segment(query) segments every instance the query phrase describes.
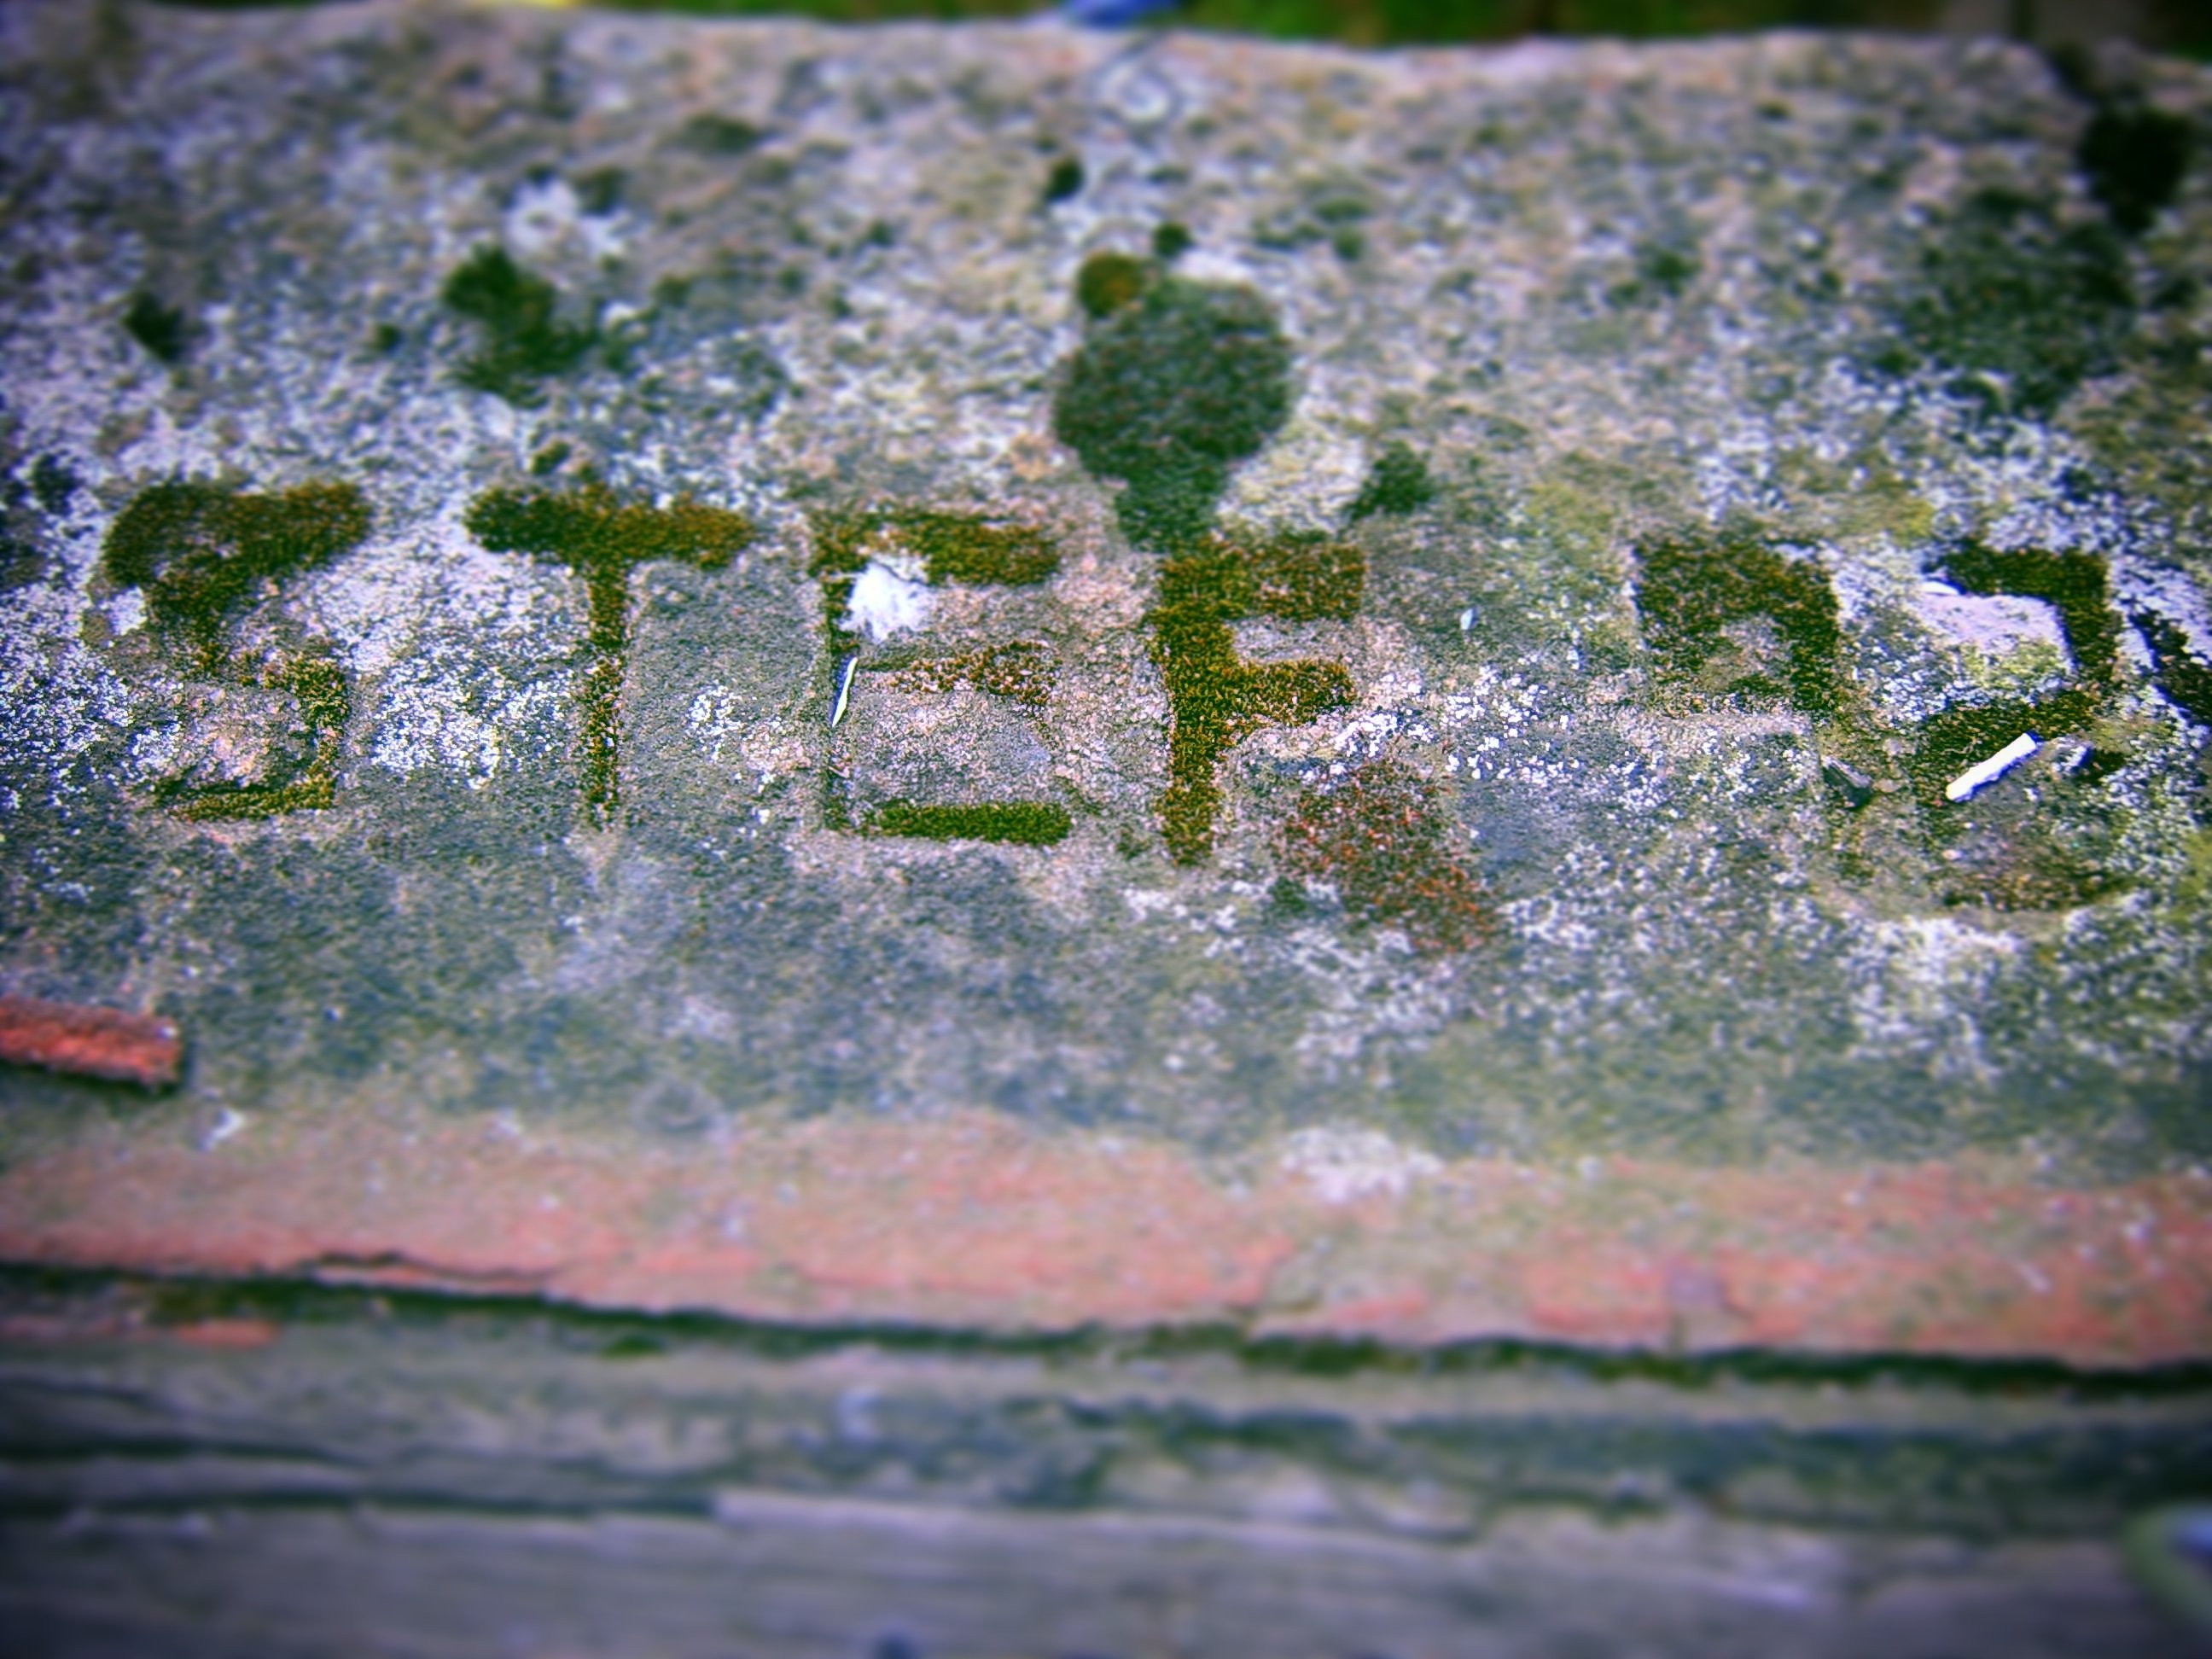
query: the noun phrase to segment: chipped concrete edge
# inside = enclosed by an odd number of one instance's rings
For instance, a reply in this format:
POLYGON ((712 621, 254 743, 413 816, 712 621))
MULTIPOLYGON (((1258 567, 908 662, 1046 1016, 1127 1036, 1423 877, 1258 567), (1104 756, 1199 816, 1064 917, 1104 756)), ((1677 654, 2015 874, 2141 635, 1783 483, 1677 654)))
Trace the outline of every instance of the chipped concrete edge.
POLYGON ((1011 1331, 1236 1323, 1256 1334, 1365 1339, 1410 1346, 1524 1339, 1695 1352, 1778 1346, 1817 1352, 2044 1358, 2094 1369, 2139 1367, 2212 1358, 2212 1211, 2200 1179, 2180 1175, 2075 1190, 1950 1164, 1727 1169, 1610 1158, 1559 1170, 1489 1158, 1444 1162, 1371 1131, 1301 1132, 1231 1167, 1210 1168, 1182 1147, 1128 1134, 1036 1131, 979 1112, 907 1121, 831 1117, 745 1132, 684 1152, 617 1147, 561 1131, 428 1117, 269 1121, 224 1137, 151 1144, 113 1135, 33 1158, 0 1174, 0 1261, 188 1274, 245 1274, 544 1297, 603 1309, 695 1312, 815 1324, 885 1322, 1011 1331))

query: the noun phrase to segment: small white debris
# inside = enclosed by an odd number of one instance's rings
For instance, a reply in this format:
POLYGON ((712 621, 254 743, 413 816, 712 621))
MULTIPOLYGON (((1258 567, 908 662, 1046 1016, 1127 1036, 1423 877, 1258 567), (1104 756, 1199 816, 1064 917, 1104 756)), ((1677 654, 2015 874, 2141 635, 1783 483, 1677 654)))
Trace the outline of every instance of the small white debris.
POLYGON ((851 687, 859 660, 855 653, 848 657, 842 667, 829 724, 833 731, 841 721, 847 711, 851 687))
POLYGON ((1478 617, 1478 609, 1471 605, 1460 611, 1458 619, 1460 629, 1464 634, 1471 631, 1478 617))
POLYGON ((2039 744, 2033 733, 2023 733, 1994 754, 1972 766, 1945 786, 1945 798, 1954 802, 1963 800, 1982 787, 1997 779, 2016 763, 2035 752, 2039 744))
POLYGON ((920 629, 927 625, 935 601, 918 561, 896 555, 884 559, 872 559, 854 580, 843 626, 879 643, 893 632, 920 629))
POLYGON ((251 1120, 247 1115, 227 1106, 222 1109, 215 1122, 203 1137, 201 1145, 204 1151, 211 1151, 249 1127, 251 1120))

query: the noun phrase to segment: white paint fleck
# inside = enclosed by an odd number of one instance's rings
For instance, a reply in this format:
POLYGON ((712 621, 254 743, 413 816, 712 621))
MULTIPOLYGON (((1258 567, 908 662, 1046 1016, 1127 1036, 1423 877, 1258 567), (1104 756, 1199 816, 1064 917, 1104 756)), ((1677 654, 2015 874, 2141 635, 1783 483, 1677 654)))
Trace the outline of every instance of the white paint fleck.
POLYGON ((201 1146, 202 1151, 212 1151, 249 1127, 252 1121, 248 1115, 232 1108, 225 1107, 202 1139, 201 1146))
POLYGON ((2023 733, 1992 755, 1972 767, 1946 785, 1945 796, 1954 802, 1964 800, 1979 788, 1998 778, 2021 761, 2033 754, 2039 745, 2033 733, 2023 733))

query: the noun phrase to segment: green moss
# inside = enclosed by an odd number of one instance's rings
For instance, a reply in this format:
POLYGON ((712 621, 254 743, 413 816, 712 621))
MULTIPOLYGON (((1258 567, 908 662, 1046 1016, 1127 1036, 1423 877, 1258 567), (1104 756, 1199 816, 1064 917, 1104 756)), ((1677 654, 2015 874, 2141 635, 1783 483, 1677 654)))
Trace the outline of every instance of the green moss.
POLYGON ((477 498, 465 514, 465 525, 488 550, 526 552, 564 564, 585 579, 588 603, 587 645, 595 659, 586 668, 580 699, 580 770, 587 807, 603 818, 619 804, 618 698, 625 671, 629 626, 629 575, 636 566, 653 561, 680 561, 711 569, 723 565, 753 538, 755 526, 742 514, 683 500, 666 508, 622 504, 595 482, 569 494, 494 490, 477 498))
POLYGON ((165 304, 151 293, 142 291, 133 294, 123 318, 123 326, 142 347, 163 363, 172 365, 181 362, 189 349, 191 332, 188 319, 180 308, 165 304))
POLYGON ((483 325, 484 346, 464 364, 459 377, 464 384, 523 407, 538 401, 538 381, 573 369, 596 342, 596 331, 567 325, 557 319, 558 292, 551 283, 516 265, 502 247, 486 245, 449 275, 442 295, 449 308, 483 325))
POLYGON ((1040 644, 1023 640, 960 654, 880 661, 867 665, 879 672, 891 672, 898 684, 913 690, 943 692, 964 684, 1037 709, 1047 703, 1055 678, 1052 665, 1040 644))
POLYGON ((1358 549, 1313 537, 1294 537, 1243 549, 1216 538, 1170 559, 1162 568, 1157 599, 1149 617, 1154 658, 1161 670, 1170 707, 1170 782, 1159 805, 1163 833, 1175 860, 1190 865, 1209 856, 1221 799, 1218 774, 1220 762, 1235 744, 1265 725, 1300 725, 1352 701, 1352 681, 1341 664, 1321 659, 1250 664, 1237 656, 1231 623, 1259 614, 1296 622, 1355 616, 1364 588, 1364 562, 1358 549))
POLYGON ((875 834, 943 840, 973 840, 1039 846, 1056 844, 1072 830, 1072 819, 1066 810, 1050 803, 1009 802, 969 805, 920 804, 903 800, 889 802, 869 815, 866 826, 875 834))
POLYGON ((533 477, 544 477, 557 471, 572 457, 572 447, 566 441, 556 441, 545 446, 532 455, 527 469, 533 477))
POLYGON ((1168 276, 1110 307, 1094 305, 1091 283, 1079 277, 1079 297, 1091 317, 1084 343, 1067 367, 1054 403, 1055 431, 1095 476, 1127 482, 1116 507, 1124 532, 1135 543, 1165 551, 1204 536, 1232 465, 1254 453, 1282 426, 1291 407, 1291 353, 1267 301, 1249 287, 1200 283, 1168 276))
POLYGON ((1177 222, 1167 221, 1156 227, 1152 235, 1152 247, 1155 258, 1164 264, 1171 264, 1193 247, 1194 239, 1187 227, 1177 222))
POLYGON ((842 618, 848 613, 854 580, 868 562, 865 545, 886 520, 884 514, 836 510, 814 513, 809 521, 811 554, 808 570, 817 580, 823 611, 824 635, 835 657, 842 657, 855 648, 857 640, 842 627, 842 618))
POLYGON ((1355 180, 1342 178, 1310 182, 1304 187, 1297 199, 1280 205, 1255 222, 1251 234, 1255 246, 1275 252, 1291 252, 1326 240, 1340 258, 1351 263, 1363 257, 1367 245, 1362 224, 1372 216, 1375 210, 1363 186, 1355 180))
POLYGON ((1947 805, 1942 789, 1951 780, 2027 732, 2042 740, 2090 730, 2099 713, 2099 698, 2092 690, 2077 688, 2035 702, 2006 702, 1948 708, 1924 721, 1919 729, 1917 750, 1908 763, 1917 797, 1926 810, 1940 814, 1947 805))
MULTIPOLYGON (((102 546, 101 571, 110 580, 142 588, 155 633, 187 646, 197 673, 235 678, 240 672, 226 650, 227 630, 238 616, 294 575, 323 566, 363 539, 370 523, 368 504, 351 484, 313 483, 275 494, 240 494, 211 484, 177 481, 152 486, 138 494, 117 519, 102 546)), ((155 799, 191 820, 253 819, 333 805, 338 757, 350 712, 350 692, 342 668, 319 655, 290 654, 245 672, 248 678, 297 697, 310 740, 310 759, 298 777, 239 787, 195 788, 173 780, 156 787, 155 799)))
POLYGON ((29 487, 42 512, 52 518, 67 513, 81 484, 76 475, 67 464, 52 454, 38 456, 30 471, 29 487))
POLYGON ((1079 269, 1076 291, 1079 302, 1087 316, 1094 319, 1103 318, 1138 301, 1152 282, 1156 271, 1145 260, 1125 254, 1109 252, 1090 256, 1079 269))
POLYGON ((2198 723, 2212 726, 2212 667, 2194 653, 2185 631, 2162 617, 2148 614, 2137 618, 2152 656, 2154 672, 2161 690, 2198 723))
POLYGON ((2054 554, 2033 550, 2002 551, 1972 545, 1946 558, 1945 573, 1962 587, 1978 594, 2024 596, 2045 599, 2059 611, 2069 648, 2082 677, 2100 685, 2111 684, 2118 673, 2120 620, 2111 603, 2106 562, 2097 555, 2077 552, 2054 554))
POLYGON ((1651 242, 1638 246, 1636 258, 1638 289, 1644 294, 1656 293, 1678 298, 1697 276, 1700 264, 1695 249, 1674 243, 1651 242))
MULTIPOLYGON (((1815 565, 1788 560, 1771 549, 1738 537, 1713 544, 1665 541, 1640 548, 1637 603, 1649 642, 1680 672, 1695 672, 1716 652, 1728 624, 1761 617, 1775 623, 1788 646, 1787 696, 1796 708, 1816 715, 1833 713, 1837 699, 1838 605, 1826 574, 1815 565)), ((1741 689, 1754 691, 1779 690, 1756 680, 1738 683, 1741 689)))
POLYGON ((744 120, 708 112, 690 118, 681 128, 678 141, 686 148, 708 155, 731 157, 744 154, 758 145, 765 135, 760 129, 744 120))
MULTIPOLYGON (((980 515, 906 508, 820 511, 810 518, 811 571, 819 584, 829 676, 824 698, 835 699, 835 681, 866 644, 844 627, 854 581, 869 561, 871 542, 887 531, 922 563, 930 583, 1024 586, 1046 580, 1060 568, 1059 550, 1042 531, 980 515)), ((865 665, 873 670, 896 672, 928 689, 946 690, 963 682, 1036 708, 1048 698, 1054 676, 1040 648, 1030 641, 940 658, 896 653, 865 665)), ((1014 803, 966 807, 920 806, 899 803, 871 818, 866 827, 878 833, 988 840, 1030 840, 1027 835, 1003 835, 971 829, 912 829, 896 826, 915 823, 990 824, 1000 811, 1020 816, 1039 811, 1066 817, 1060 808, 1014 803)), ((826 826, 841 830, 854 828, 850 779, 832 759, 822 772, 820 804, 826 826)))
POLYGON ((1434 500, 1436 489, 1425 459, 1401 441, 1392 441, 1377 454, 1363 484, 1345 514, 1348 524, 1377 514, 1402 515, 1417 512, 1434 500))
POLYGON ((810 518, 810 572, 820 583, 826 636, 834 653, 842 655, 856 648, 857 641, 843 628, 854 580, 869 562, 869 544, 881 532, 891 531, 903 548, 922 560, 927 579, 934 585, 1028 586, 1047 580, 1060 568, 1060 552, 1048 536, 1034 527, 997 520, 988 516, 904 508, 820 511, 810 518))
POLYGON ((256 784, 234 787, 192 790, 157 787, 155 799, 191 821, 256 821, 305 810, 327 810, 335 804, 335 777, 318 769, 298 779, 282 784, 256 784))
POLYGON ((1085 168, 1079 159, 1071 156, 1063 156, 1054 161, 1048 171, 1042 198, 1047 205, 1058 204, 1072 198, 1080 192, 1085 182, 1085 168))
POLYGON ((614 213, 622 206, 629 177, 622 168, 611 167, 594 169, 576 176, 572 182, 582 214, 590 216, 604 216, 614 213))
POLYGON ((924 562, 928 580, 933 584, 1029 586, 1047 580, 1059 569, 1059 550, 1042 532, 1029 526, 998 523, 977 516, 922 511, 899 511, 888 515, 888 520, 924 562))
POLYGON ((324 658, 296 656, 277 659, 264 668, 261 683, 269 688, 289 692, 298 699, 310 741, 310 759, 297 777, 283 781, 212 787, 192 787, 173 780, 155 786, 155 800, 192 821, 259 820, 301 810, 324 810, 333 806, 338 757, 351 711, 350 690, 342 669, 324 658))
POLYGON ((222 661, 224 632, 238 613, 262 597, 267 586, 327 563, 362 540, 370 525, 367 503, 353 485, 317 483, 275 494, 239 494, 210 483, 178 481, 152 485, 136 496, 115 521, 103 544, 101 568, 112 581, 143 589, 149 617, 158 630, 188 641, 202 672, 213 672, 222 661))
POLYGON ((2133 297, 2124 250, 2103 225, 2057 226, 2043 205, 2006 192, 1986 191, 1971 200, 1923 254, 1919 281, 1892 309, 1897 335, 1873 356, 1877 367, 1901 373, 1926 360, 1960 372, 1954 387, 2007 411, 2047 414, 2084 379, 2112 371, 2133 320, 2133 297))
POLYGON ((1433 788, 1424 781, 1385 762, 1361 768, 1326 792, 1305 792, 1277 838, 1284 866, 1297 878, 1334 884, 1348 911, 1368 923, 1403 927, 1414 949, 1428 955, 1465 950, 1490 934, 1493 926, 1480 878, 1471 866, 1451 854, 1446 844, 1450 822, 1433 809, 1433 788))

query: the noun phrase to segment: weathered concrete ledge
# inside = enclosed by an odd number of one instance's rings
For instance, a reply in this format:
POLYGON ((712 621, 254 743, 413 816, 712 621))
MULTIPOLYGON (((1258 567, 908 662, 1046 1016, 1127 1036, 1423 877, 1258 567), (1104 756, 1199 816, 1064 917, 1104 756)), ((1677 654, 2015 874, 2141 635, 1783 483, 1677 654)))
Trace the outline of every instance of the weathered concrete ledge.
POLYGON ((1821 37, 1381 55, 1034 27, 857 30, 373 3, 253 16, 48 3, 0 16, 0 991, 174 1025, 185 1058, 165 1092, 12 1070, 0 1078, 0 1249, 9 1260, 489 1284, 608 1304, 1019 1328, 1229 1319, 1269 1329, 2061 1357, 2101 1366, 2212 1356, 2212 850, 2204 754, 2212 721, 2212 191, 2205 70, 2115 54, 2068 71, 1997 44, 1821 37))

